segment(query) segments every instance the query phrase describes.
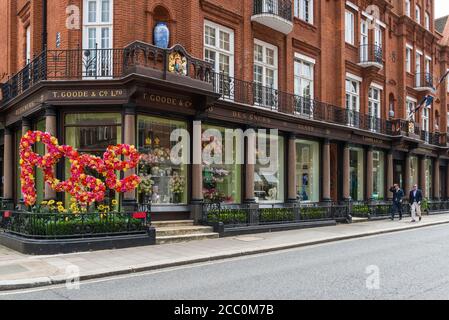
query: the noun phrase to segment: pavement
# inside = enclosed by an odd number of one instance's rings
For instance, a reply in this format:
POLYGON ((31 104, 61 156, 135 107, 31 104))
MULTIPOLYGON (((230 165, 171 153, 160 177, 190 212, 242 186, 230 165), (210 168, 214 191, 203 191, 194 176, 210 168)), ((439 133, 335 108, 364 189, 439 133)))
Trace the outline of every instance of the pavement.
POLYGON ((410 218, 406 217, 401 221, 380 220, 350 224, 340 224, 336 226, 296 230, 203 240, 181 243, 79 253, 44 256, 27 256, 0 246, 0 291, 7 290, 14 290, 59 284, 65 284, 67 280, 79 276, 80 281, 87 280, 187 265, 191 264, 264 253, 308 246, 375 235, 445 224, 449 224, 449 213, 429 216, 424 216, 422 222, 410 223, 410 218))

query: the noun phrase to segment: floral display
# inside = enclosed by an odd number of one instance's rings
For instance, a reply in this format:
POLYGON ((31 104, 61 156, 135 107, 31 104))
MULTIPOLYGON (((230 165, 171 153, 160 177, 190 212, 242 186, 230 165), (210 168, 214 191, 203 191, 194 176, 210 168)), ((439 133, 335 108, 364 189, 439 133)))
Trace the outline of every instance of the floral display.
POLYGON ((175 194, 180 194, 184 192, 185 185, 185 181, 184 177, 177 174, 174 174, 170 179, 170 191, 175 194))
POLYGON ((116 171, 126 171, 137 166, 139 159, 139 154, 134 146, 123 144, 108 147, 102 158, 85 154, 81 155, 73 147, 65 145, 59 145, 58 140, 49 133, 38 131, 28 131, 22 138, 20 142, 20 158, 22 194, 26 205, 32 206, 36 201, 35 178, 35 167, 42 168, 44 175, 44 181, 52 187, 56 192, 67 192, 81 204, 88 205, 94 202, 100 202, 105 198, 106 187, 122 193, 130 191, 136 188, 140 182, 140 178, 133 174, 121 180, 117 179, 116 171), (71 176, 67 181, 60 181, 55 178, 53 168, 59 160, 64 157, 68 159, 71 166, 70 170, 71 176), (47 148, 47 153, 41 156, 33 151, 33 145, 38 142, 42 142, 47 148), (106 184, 101 180, 85 173, 85 167, 93 169, 104 176, 106 184), (120 160, 121 156, 128 157, 129 160, 120 160))

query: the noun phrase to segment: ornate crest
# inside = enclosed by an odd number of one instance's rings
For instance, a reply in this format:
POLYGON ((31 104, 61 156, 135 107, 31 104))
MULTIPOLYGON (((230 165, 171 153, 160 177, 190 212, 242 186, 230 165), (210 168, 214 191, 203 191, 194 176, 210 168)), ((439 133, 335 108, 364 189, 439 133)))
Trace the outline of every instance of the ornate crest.
POLYGON ((412 121, 410 121, 408 125, 409 134, 410 133, 414 133, 415 131, 415 123, 412 121))
POLYGON ((181 75, 187 75, 187 60, 185 56, 178 52, 172 52, 169 56, 169 58, 168 71, 174 73, 181 75))

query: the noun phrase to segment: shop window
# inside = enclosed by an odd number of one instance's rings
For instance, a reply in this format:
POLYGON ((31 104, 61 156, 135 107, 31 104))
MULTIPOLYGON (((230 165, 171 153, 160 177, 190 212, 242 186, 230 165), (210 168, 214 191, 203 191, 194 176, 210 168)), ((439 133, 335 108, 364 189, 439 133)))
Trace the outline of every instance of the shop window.
POLYGON ((203 194, 205 201, 227 203, 241 203, 241 164, 238 164, 240 146, 232 139, 226 139, 226 128, 208 125, 203 125, 203 150, 207 151, 211 156, 213 160, 203 164, 203 194), (227 163, 226 155, 229 151, 228 148, 232 148, 232 163, 227 163))
POLYGON ((380 151, 373 151, 373 191, 372 198, 378 200, 383 200, 385 196, 385 161, 384 152, 380 151))
POLYGON ((183 129, 187 130, 187 122, 147 116, 138 116, 138 145, 139 151, 142 155, 139 165, 138 172, 142 182, 138 190, 140 202, 146 199, 151 199, 153 205, 186 204, 188 192, 187 163, 182 161, 171 161, 170 153, 173 147, 177 145, 178 141, 171 141, 171 135, 174 129, 183 129))
POLYGON ((304 140, 296 140, 296 169, 297 193, 302 201, 319 202, 320 168, 320 151, 319 142, 304 140))
MULTIPOLYGON (((410 178, 409 176, 410 182, 410 186, 412 186, 416 184, 418 184, 418 158, 415 156, 411 156, 410 159, 410 178)), ((407 192, 409 191, 408 189, 407 192)))
MULTIPOLYGON (((117 113, 81 113, 77 114, 65 114, 65 132, 64 136, 66 145, 70 145, 76 149, 81 153, 85 153, 96 156, 102 157, 108 146, 122 143, 121 114, 117 113)), ((67 159, 65 162, 65 177, 70 177, 70 163, 67 159)), ((86 168, 86 174, 103 179, 96 171, 86 168)), ((109 193, 105 196, 111 200, 114 198, 118 199, 119 195, 112 190, 109 190, 109 193)), ((67 205, 70 201, 70 195, 66 194, 65 200, 67 205)))
POLYGON ((350 194, 352 200, 357 201, 364 201, 364 150, 361 148, 350 147, 350 194))
POLYGON ((254 176, 255 184, 254 188, 256 201, 263 203, 268 203, 283 202, 284 198, 284 141, 283 137, 260 133, 257 135, 256 150, 256 156, 255 172, 254 176), (262 163, 261 159, 270 159, 269 163, 265 164, 262 163), (266 147, 262 148, 261 141, 264 141, 266 147), (276 151, 275 141, 277 141, 277 149, 276 151), (277 150, 277 154, 269 154, 272 152, 276 153, 277 150))

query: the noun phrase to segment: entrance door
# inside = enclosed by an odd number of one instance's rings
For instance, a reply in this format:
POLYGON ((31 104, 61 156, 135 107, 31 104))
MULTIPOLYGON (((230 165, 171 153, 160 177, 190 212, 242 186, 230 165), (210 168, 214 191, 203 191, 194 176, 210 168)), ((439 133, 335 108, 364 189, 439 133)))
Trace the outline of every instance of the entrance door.
MULTIPOLYGON (((404 161, 400 160, 394 160, 394 168, 393 179, 394 179, 393 183, 398 183, 401 189, 404 189, 405 185, 405 169, 404 171, 405 166, 404 161)), ((389 188, 392 186, 386 186, 389 188)))

